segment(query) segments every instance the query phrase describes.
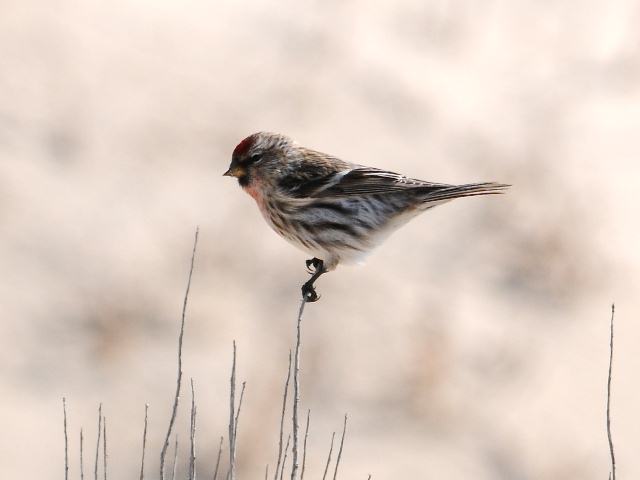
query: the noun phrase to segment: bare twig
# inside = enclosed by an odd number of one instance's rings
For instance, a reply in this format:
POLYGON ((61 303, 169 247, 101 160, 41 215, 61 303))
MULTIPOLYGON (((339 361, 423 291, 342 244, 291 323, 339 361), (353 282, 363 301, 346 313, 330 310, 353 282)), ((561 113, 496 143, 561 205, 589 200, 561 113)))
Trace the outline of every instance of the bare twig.
POLYGON ((195 394, 194 387, 193 379, 191 377, 190 381, 191 387, 191 402, 190 425, 190 449, 189 472, 189 480, 196 480, 196 468, 195 445, 196 414, 195 394))
POLYGON ((230 409, 229 432, 229 445, 230 449, 229 456, 230 460, 228 476, 229 480, 235 480, 235 397, 236 365, 236 345, 234 340, 233 345, 233 354, 232 369, 230 381, 230 409))
POLYGON ((100 441, 102 429, 102 405, 100 402, 99 406, 98 417, 98 429, 96 449, 94 469, 94 480, 98 480, 98 469, 99 453, 100 441))
POLYGON ((80 432, 80 480, 84 480, 83 451, 83 430, 81 427, 80 432))
POLYGON ((289 444, 291 439, 291 435, 288 435, 287 441, 286 444, 284 451, 284 456, 280 473, 280 480, 282 480, 285 468, 287 456, 287 453, 289 448, 289 444))
POLYGON ((274 476, 274 480, 277 480, 281 462, 283 450, 283 440, 284 422, 287 400, 289 383, 291 374, 292 356, 291 349, 289 355, 288 371, 285 383, 281 417, 280 424, 279 441, 278 454, 276 466, 274 476))
POLYGON ((104 480, 107 480, 107 444, 106 417, 103 416, 103 476, 104 480))
POLYGON ((197 405, 194 409, 193 420, 193 452, 192 456, 193 464, 193 475, 192 480, 196 480, 197 478, 196 458, 195 449, 196 426, 197 412, 197 405))
POLYGON ((142 453, 141 459, 140 480, 144 480, 144 469, 145 461, 146 441, 147 437, 148 417, 148 409, 149 405, 145 404, 144 428, 143 434, 142 453))
POLYGON ((265 475, 264 479, 267 480, 268 478, 269 468, 269 464, 266 464, 265 471, 265 475))
POLYGON ((337 480, 337 474, 340 461, 343 449, 347 423, 347 416, 345 413, 342 435, 339 449, 337 459, 336 457, 336 462, 334 472, 333 480, 337 480))
POLYGON ((213 480, 216 480, 217 478, 218 471, 221 457, 223 442, 223 436, 221 436, 220 439, 219 447, 217 457, 215 469, 213 477, 213 480))
POLYGON ((331 459, 333 448, 335 436, 335 432, 332 433, 330 448, 325 468, 323 476, 323 480, 325 480, 327 474, 331 459))
POLYGON ((65 466, 65 480, 68 480, 68 473, 69 469, 68 460, 68 441, 67 422, 66 399, 64 396, 62 400, 63 404, 63 416, 64 438, 64 444, 65 466))
POLYGON ((188 277, 187 285, 184 297, 181 318, 181 324, 178 345, 178 373, 176 385, 176 393, 175 393, 171 416, 167 432, 160 456, 160 480, 164 480, 165 457, 173 427, 175 422, 180 395, 182 374, 182 350, 186 311, 188 298, 194 266, 195 256, 199 232, 199 228, 196 228, 189 272, 188 277))
POLYGON ((310 410, 308 410, 307 414, 305 432, 303 447, 303 456, 300 480, 303 480, 304 476, 306 461, 307 442, 309 429, 310 417, 310 410))
POLYGON ((612 373, 613 351, 614 327, 614 322, 615 306, 613 303, 611 307, 610 332, 610 350, 608 374, 607 389, 606 418, 606 422, 607 432, 611 462, 610 480, 616 480, 616 470, 614 450, 611 431, 610 406, 612 373))
POLYGON ((174 449, 174 453, 172 465, 172 473, 171 480, 175 480, 177 464, 178 446, 178 436, 176 433, 175 440, 174 449))
POLYGON ((298 416, 298 411, 300 400, 300 389, 299 380, 300 358, 301 336, 301 323, 305 305, 307 302, 305 296, 301 302, 297 319, 297 330, 295 354, 294 369, 294 385, 293 414, 292 422, 293 426, 292 464, 291 480, 296 480, 298 468, 298 431, 299 427, 298 416))
POLYGON ((238 422, 241 409, 246 385, 246 381, 243 381, 242 386, 241 393, 238 405, 238 408, 235 416, 234 433, 234 448, 236 444, 237 434, 238 422))

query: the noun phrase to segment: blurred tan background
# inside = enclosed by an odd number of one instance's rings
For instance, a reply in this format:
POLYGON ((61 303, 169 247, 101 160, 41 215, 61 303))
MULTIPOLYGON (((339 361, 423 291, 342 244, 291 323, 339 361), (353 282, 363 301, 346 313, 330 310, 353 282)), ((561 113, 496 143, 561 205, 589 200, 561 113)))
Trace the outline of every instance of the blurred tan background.
MULTIPOLYGON (((0 462, 3 478, 53 479, 63 477, 61 397, 67 395, 72 454, 71 476, 78 479, 78 430, 84 425, 87 441, 86 470, 93 461, 97 404, 102 400, 107 418, 111 478, 130 478, 137 473, 145 401, 150 403, 148 469, 153 479, 175 385, 177 327, 195 226, 202 228, 185 337, 185 380, 194 377, 198 398, 198 459, 200 476, 210 476, 219 436, 226 433, 228 377, 232 338, 238 341, 240 378, 248 380, 237 448, 242 478, 261 478, 265 463, 274 463, 281 394, 306 258, 269 230, 249 197, 223 174, 236 142, 258 130, 282 131, 308 146, 357 162, 443 183, 495 180, 514 184, 507 196, 459 200, 422 215, 396 234, 360 268, 343 268, 319 280, 320 303, 308 306, 304 322, 303 407, 313 409, 307 474, 321 472, 332 431, 340 428, 344 411, 351 414, 340 477, 386 479, 606 479, 609 467, 604 417, 610 302, 617 303, 617 338, 614 369, 613 428, 620 478, 639 478, 640 330, 640 208, 640 5, 633 1, 419 1, 269 2, 6 0, 0 2, 0 424, 0 462)), ((187 439, 188 416, 182 409, 177 423, 180 437, 187 439)))

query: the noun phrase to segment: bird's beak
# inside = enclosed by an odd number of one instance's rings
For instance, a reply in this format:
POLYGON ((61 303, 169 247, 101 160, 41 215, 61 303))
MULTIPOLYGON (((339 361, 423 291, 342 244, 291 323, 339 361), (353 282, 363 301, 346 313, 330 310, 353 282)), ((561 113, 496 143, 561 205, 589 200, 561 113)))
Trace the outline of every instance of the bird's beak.
POLYGON ((225 176, 229 176, 238 178, 243 176, 246 174, 245 169, 237 165, 233 166, 233 165, 222 175, 225 176))

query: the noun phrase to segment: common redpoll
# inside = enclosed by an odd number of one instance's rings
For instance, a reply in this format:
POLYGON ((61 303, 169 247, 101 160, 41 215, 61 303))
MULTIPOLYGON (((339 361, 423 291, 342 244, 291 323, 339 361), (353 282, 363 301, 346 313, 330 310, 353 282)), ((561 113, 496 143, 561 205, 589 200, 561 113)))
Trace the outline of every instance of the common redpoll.
POLYGON ((303 298, 310 303, 318 299, 313 283, 323 274, 336 268, 339 263, 353 263, 359 261, 397 229, 415 216, 430 208, 459 197, 502 193, 508 185, 493 183, 478 183, 459 185, 435 183, 409 178, 396 173, 346 162, 332 156, 303 147, 284 135, 262 132, 246 137, 234 149, 230 166, 224 175, 236 177, 241 187, 254 199, 267 222, 276 232, 297 247, 313 256, 306 264, 312 276, 302 287, 303 298))

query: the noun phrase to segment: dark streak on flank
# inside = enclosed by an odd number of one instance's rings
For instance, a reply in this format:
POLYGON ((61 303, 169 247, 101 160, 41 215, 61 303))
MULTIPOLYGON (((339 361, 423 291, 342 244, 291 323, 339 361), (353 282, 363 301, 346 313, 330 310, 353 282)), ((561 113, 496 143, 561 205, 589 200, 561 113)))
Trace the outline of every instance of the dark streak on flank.
POLYGON ((356 221, 358 226, 365 230, 370 231, 379 226, 375 224, 365 220, 361 218, 356 218, 355 221, 356 221))
POLYGON ((316 237, 315 241, 320 248, 327 251, 340 250, 350 250, 358 252, 362 252, 363 251, 357 244, 351 243, 347 241, 325 240, 316 237))
POLYGON ((362 234, 357 229, 350 225, 345 223, 328 221, 324 221, 312 224, 300 221, 299 226, 308 231, 311 235, 318 236, 316 235, 322 236, 322 232, 330 230, 341 232, 354 238, 361 238, 362 234))
POLYGON ((297 234, 294 235, 294 236, 297 241, 298 241, 304 246, 309 249, 311 249, 313 248, 307 240, 303 237, 297 234))
POLYGON ((356 215, 353 209, 341 203, 335 202, 328 202, 318 201, 320 202, 315 202, 310 205, 309 204, 309 208, 329 210, 342 215, 350 217, 356 215))
POLYGON ((273 208, 281 212, 286 215, 290 215, 292 214, 292 210, 289 205, 285 202, 273 200, 272 201, 273 208))
POLYGON ((284 231, 284 226, 281 220, 282 220, 281 217, 272 214, 271 219, 275 227, 280 231, 284 231))

